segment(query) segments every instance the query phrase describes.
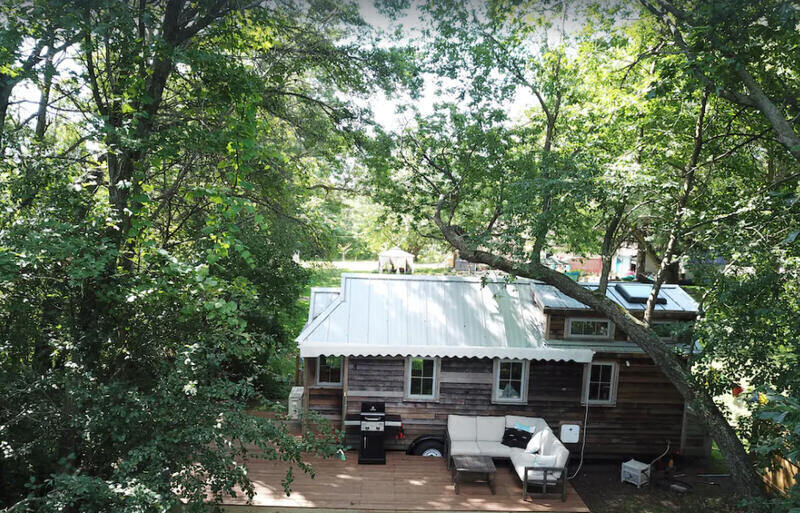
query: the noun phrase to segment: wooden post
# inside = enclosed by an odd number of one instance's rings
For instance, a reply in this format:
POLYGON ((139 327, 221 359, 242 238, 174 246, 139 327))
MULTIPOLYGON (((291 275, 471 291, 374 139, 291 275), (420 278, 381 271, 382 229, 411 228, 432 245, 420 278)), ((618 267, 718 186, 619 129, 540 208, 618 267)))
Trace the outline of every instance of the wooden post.
POLYGON ((682 423, 680 441, 680 445, 679 450, 681 455, 685 454, 686 445, 688 436, 689 420, 687 412, 688 404, 684 403, 682 423))
POLYGON ((551 315, 549 314, 544 314, 545 319, 544 332, 543 334, 545 338, 551 338, 550 331, 550 321, 551 315))
POLYGON ((347 412, 347 399, 348 383, 349 373, 348 369, 349 365, 349 357, 342 357, 342 404, 341 425, 341 429, 344 434, 346 439, 346 430, 345 419, 347 412))
POLYGON ((303 385, 304 389, 303 398, 303 427, 306 427, 306 415, 309 411, 311 382, 313 374, 312 367, 316 365, 316 358, 304 358, 303 385))

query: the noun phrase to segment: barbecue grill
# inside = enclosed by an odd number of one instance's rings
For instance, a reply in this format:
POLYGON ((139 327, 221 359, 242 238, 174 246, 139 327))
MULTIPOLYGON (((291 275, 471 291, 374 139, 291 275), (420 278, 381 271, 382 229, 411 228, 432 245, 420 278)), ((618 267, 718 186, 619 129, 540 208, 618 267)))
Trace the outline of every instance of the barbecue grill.
POLYGON ((360 416, 360 439, 359 458, 358 462, 361 464, 385 464, 386 460, 385 455, 384 442, 385 420, 385 404, 382 402, 362 402, 360 416))

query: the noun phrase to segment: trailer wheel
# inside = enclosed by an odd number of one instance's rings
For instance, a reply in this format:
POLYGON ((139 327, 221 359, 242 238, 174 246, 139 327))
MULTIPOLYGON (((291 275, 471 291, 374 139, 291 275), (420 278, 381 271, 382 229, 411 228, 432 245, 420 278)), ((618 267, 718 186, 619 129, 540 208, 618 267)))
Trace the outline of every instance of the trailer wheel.
POLYGON ((414 448, 413 454, 415 455, 429 457, 444 457, 444 445, 440 442, 433 440, 428 440, 421 443, 414 448))

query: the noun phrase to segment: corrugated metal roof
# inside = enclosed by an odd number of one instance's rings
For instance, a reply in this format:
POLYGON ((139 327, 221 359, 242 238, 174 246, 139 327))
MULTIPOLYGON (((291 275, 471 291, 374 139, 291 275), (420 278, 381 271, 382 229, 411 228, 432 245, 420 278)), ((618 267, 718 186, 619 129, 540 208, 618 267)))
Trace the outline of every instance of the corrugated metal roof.
POLYGON ((310 296, 309 315, 307 323, 311 322, 324 312, 329 305, 339 297, 340 292, 340 288, 332 288, 314 287, 311 291, 310 296))
POLYGON ((448 276, 355 274, 343 274, 341 293, 328 307, 308 324, 297 338, 302 357, 312 357, 321 355, 374 356, 406 356, 495 357, 529 359, 591 361, 593 351, 581 348, 553 348, 546 346, 535 324, 535 309, 528 279, 507 283, 500 279, 488 279, 484 284, 479 278, 448 276))
MULTIPOLYGON (((698 304, 684 289, 677 285, 666 284, 661 287, 658 297, 667 300, 664 304, 655 304, 655 312, 671 312, 698 313, 698 304)), ((589 307, 566 295, 551 285, 538 282, 534 282, 532 286, 535 299, 545 308, 571 310, 589 310, 589 307)), ((640 303, 629 303, 615 288, 615 282, 611 282, 607 288, 606 296, 628 310, 635 311, 643 311, 647 305, 640 303)), ((652 286, 648 284, 635 284, 622 282, 628 287, 641 288, 640 293, 649 294, 652 286)), ((588 289, 596 290, 599 285, 595 283, 583 284, 588 289)))

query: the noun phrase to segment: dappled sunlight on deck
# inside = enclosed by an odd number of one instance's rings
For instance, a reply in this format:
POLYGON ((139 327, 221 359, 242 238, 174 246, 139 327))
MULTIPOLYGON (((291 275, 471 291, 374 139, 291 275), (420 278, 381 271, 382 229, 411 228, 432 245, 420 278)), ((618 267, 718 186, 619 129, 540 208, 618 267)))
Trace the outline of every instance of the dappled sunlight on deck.
MULTIPOLYGON (((358 465, 356 452, 348 452, 346 461, 335 459, 322 460, 316 459, 311 460, 316 475, 313 479, 295 469, 295 479, 290 497, 284 494, 281 483, 287 468, 286 463, 260 460, 248 460, 247 466, 256 491, 252 506, 263 507, 265 511, 275 508, 298 508, 403 511, 532 511, 555 512, 589 512, 573 488, 569 486, 567 501, 563 502, 557 497, 544 499, 530 498, 525 502, 521 496, 521 483, 509 465, 501 462, 497 464, 497 495, 492 495, 486 483, 466 483, 461 486, 460 495, 455 494, 449 471, 441 459, 417 457, 391 451, 387 453, 387 465, 358 465)), ((223 504, 232 506, 229 511, 245 510, 246 498, 241 496, 226 498, 223 504)))

